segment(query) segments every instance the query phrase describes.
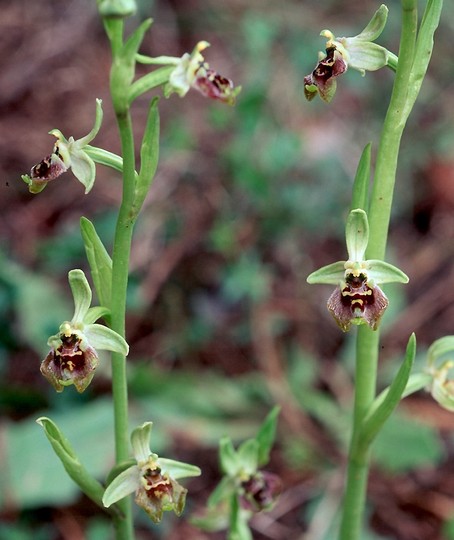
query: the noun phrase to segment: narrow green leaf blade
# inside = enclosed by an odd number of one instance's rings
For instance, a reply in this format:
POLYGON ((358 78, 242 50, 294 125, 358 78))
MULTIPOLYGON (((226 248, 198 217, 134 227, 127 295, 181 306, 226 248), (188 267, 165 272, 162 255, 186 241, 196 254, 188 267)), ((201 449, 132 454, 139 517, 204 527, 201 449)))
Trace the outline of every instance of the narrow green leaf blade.
POLYGON ((372 441, 378 433, 385 422, 397 406, 401 399, 408 382, 415 357, 416 351, 416 338, 413 333, 409 339, 407 346, 405 358, 387 393, 381 398, 377 398, 372 405, 370 411, 366 416, 363 422, 360 433, 360 440, 362 445, 369 446, 372 441))
POLYGON ((260 428, 256 438, 258 445, 258 466, 261 467, 268 463, 270 452, 274 443, 277 425, 277 420, 280 410, 280 406, 275 406, 268 415, 260 428))
POLYGON ((159 141, 160 123, 158 105, 158 97, 152 100, 150 107, 140 151, 141 162, 139 176, 136 185, 134 200, 134 212, 138 213, 148 192, 156 171, 159 158, 159 141))
POLYGON ((53 421, 46 417, 41 417, 36 422, 43 427, 45 434, 49 441, 54 451, 62 463, 66 471, 70 477, 80 488, 83 492, 103 509, 102 497, 104 492, 104 488, 99 481, 92 477, 78 459, 68 440, 67 440, 58 427, 53 421))
POLYGON ((105 307, 110 309, 111 297, 112 265, 112 260, 98 235, 92 222, 83 216, 80 221, 81 232, 84 243, 88 261, 90 266, 91 274, 95 288, 100 304, 105 307))
POLYGON ((365 147, 359 161, 353 185, 352 196, 351 210, 358 208, 367 212, 368 208, 368 201, 370 181, 371 144, 369 142, 365 147))
POLYGON ((443 4, 443 0, 428 0, 418 32, 413 66, 410 75, 408 89, 408 96, 405 108, 405 112, 408 116, 417 98, 429 64, 433 50, 434 38, 434 34, 439 24, 443 4))

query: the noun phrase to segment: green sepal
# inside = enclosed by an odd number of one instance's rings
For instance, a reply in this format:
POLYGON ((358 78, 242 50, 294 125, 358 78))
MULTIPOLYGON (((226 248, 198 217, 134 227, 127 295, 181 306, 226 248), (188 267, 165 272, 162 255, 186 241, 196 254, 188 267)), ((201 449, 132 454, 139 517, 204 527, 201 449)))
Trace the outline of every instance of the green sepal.
POLYGON ((79 269, 73 269, 68 274, 68 278, 74 299, 75 309, 72 321, 75 322, 83 322, 91 304, 92 294, 90 287, 83 271, 79 269))
POLYGON ((229 437, 224 437, 220 439, 219 447, 219 451, 220 463, 222 471, 226 474, 231 476, 235 476, 239 470, 240 466, 239 458, 235 450, 232 442, 229 437))
MULTIPOLYGON (((50 443, 55 453, 62 463, 66 471, 70 477, 92 501, 105 510, 102 500, 104 489, 101 483, 91 476, 85 468, 80 462, 69 442, 54 422, 46 417, 39 417, 36 421, 44 430, 44 432, 50 443)), ((108 512, 115 515, 119 515, 118 509, 114 507, 108 512)))
POLYGON ((80 222, 81 234, 84 242, 87 258, 90 266, 91 274, 98 298, 101 305, 109 309, 111 302, 112 263, 112 260, 98 235, 92 222, 85 217, 81 217, 80 222))
POLYGON ((257 471, 258 465, 258 452, 259 444, 256 439, 248 439, 242 443, 239 447, 237 451, 238 460, 240 465, 240 471, 248 476, 252 475, 257 471))
POLYGON ((370 182, 370 173, 371 151, 371 143, 368 143, 365 147, 360 158, 355 177, 352 192, 352 197, 351 210, 357 209, 368 210, 368 198, 370 182))
POLYGON ((326 284, 337 285, 344 280, 345 274, 345 261, 338 261, 336 262, 318 269, 310 274, 307 278, 307 282, 310 284, 326 284))
POLYGON ((177 480, 181 478, 201 476, 201 469, 194 465, 183 462, 178 461, 171 459, 158 457, 157 463, 161 469, 164 474, 167 473, 172 479, 177 480))
POLYGON ((144 422, 143 424, 137 427, 132 431, 131 436, 131 445, 133 450, 133 454, 138 463, 146 462, 151 454, 150 447, 150 440, 153 423, 151 422, 144 422))
POLYGON ((143 76, 133 83, 130 87, 128 100, 130 104, 138 97, 152 89, 166 84, 169 80, 170 75, 175 68, 175 65, 169 65, 155 70, 143 76))
POLYGON ((258 444, 258 448, 257 457, 258 467, 263 467, 261 466, 268 464, 270 452, 274 443, 275 439, 277 424, 277 420, 280 410, 280 406, 275 406, 267 416, 261 426, 256 437, 258 444))
POLYGON ((355 39, 365 41, 375 41, 382 33, 387 21, 388 9, 386 5, 382 4, 375 13, 367 25, 359 35, 355 36, 355 39))
POLYGON ((135 187, 133 207, 133 213, 138 214, 143 203, 147 195, 155 174, 159 157, 159 139, 160 125, 158 105, 158 97, 151 101, 146 125, 141 145, 140 156, 141 162, 139 175, 135 187))
POLYGON ((381 284, 392 283, 409 283, 409 278, 405 273, 395 266, 380 260, 371 259, 367 261, 367 265, 368 273, 372 278, 376 282, 381 284))
POLYGON ((359 71, 364 76, 366 71, 375 71, 388 65, 390 52, 385 48, 375 43, 370 42, 356 41, 351 41, 353 42, 348 44, 348 51, 350 55, 350 59, 349 66, 359 71))
POLYGON ((436 340, 432 344, 429 348, 427 354, 428 361, 428 365, 431 366, 435 364, 438 359, 446 354, 450 353, 454 355, 454 336, 445 336, 436 340))
POLYGON ((371 406, 362 423, 360 430, 360 443, 363 447, 367 448, 378 433, 387 419, 398 405, 406 388, 414 361, 416 352, 416 338, 414 332, 409 339, 406 350, 405 358, 396 376, 388 389, 375 399, 371 406))
POLYGON ((361 209, 354 209, 349 214, 346 226, 346 240, 348 256, 350 261, 363 261, 369 238, 369 226, 366 212, 361 209))
POLYGON ((87 340, 94 349, 100 349, 118 353, 127 356, 129 352, 129 346, 123 337, 111 329, 105 326, 97 324, 86 325, 84 330, 84 334, 87 340))

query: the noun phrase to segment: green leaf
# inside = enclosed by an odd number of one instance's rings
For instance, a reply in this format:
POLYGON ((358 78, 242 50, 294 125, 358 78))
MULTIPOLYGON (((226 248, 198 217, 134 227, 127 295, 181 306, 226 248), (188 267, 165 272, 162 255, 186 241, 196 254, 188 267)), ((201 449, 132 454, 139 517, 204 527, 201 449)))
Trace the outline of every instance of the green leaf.
POLYGON ((370 409, 363 422, 360 431, 360 444, 364 446, 369 446, 386 421, 397 406, 407 385, 414 360, 416 352, 416 337, 412 333, 408 342, 404 361, 392 383, 387 391, 379 396, 372 404, 370 409))
POLYGON ((368 210, 368 197, 370 182, 370 172, 371 150, 371 143, 368 143, 363 150, 357 169, 353 186, 352 195, 351 210, 357 209, 368 210))
POLYGON ((138 214, 148 192, 156 171, 159 157, 159 134, 160 128, 158 104, 158 98, 152 99, 140 151, 141 161, 139 176, 135 188, 133 211, 138 214))
POLYGON ((418 32, 413 65, 410 73, 408 87, 408 95, 404 111, 408 116, 417 98, 423 81, 432 55, 434 40, 434 34, 439 24, 443 4, 443 0, 429 0, 426 5, 422 20, 418 32))
POLYGON ((275 439, 277 423, 277 419, 280 411, 280 406, 275 406, 262 424, 256 437, 258 444, 258 466, 261 467, 269 462, 269 455, 275 439))
POLYGON ((150 18, 143 21, 130 36, 124 45, 121 53, 125 68, 128 70, 123 73, 128 76, 123 83, 123 87, 126 82, 131 83, 134 75, 135 62, 135 58, 139 48, 144 38, 146 32, 154 21, 150 18))
POLYGON ((109 255, 97 233, 93 223, 83 216, 80 221, 81 232, 85 247, 87 258, 90 266, 91 274, 95 288, 100 304, 105 307, 110 308, 111 300, 112 264, 111 258, 109 255))
POLYGON ((104 488, 96 479, 92 477, 78 459, 68 440, 67 440, 53 421, 46 417, 41 417, 36 422, 43 427, 45 434, 49 441, 54 451, 59 458, 68 474, 86 495, 102 508, 102 497, 104 492, 104 488))

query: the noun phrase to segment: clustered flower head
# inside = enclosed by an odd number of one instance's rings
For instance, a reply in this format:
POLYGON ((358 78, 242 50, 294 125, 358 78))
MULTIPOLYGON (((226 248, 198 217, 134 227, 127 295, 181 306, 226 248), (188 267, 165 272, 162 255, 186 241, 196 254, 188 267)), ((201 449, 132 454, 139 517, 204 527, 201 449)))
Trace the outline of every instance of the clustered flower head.
POLYGON ((357 209, 350 212, 346 227, 346 237, 347 249, 349 257, 347 261, 339 261, 319 269, 308 276, 307 281, 311 284, 336 284, 336 288, 328 299, 327 306, 340 328, 344 331, 348 331, 352 325, 368 324, 373 330, 377 329, 382 316, 388 305, 388 299, 378 284, 394 282, 407 283, 409 279, 401 270, 390 264, 379 260, 364 260, 369 237, 369 230, 367 216, 363 210, 357 209))
POLYGON ((48 345, 52 348, 41 364, 40 370, 43 375, 53 386, 57 392, 63 391, 65 386, 74 385, 78 392, 83 392, 91 382, 99 362, 98 350, 108 350, 128 355, 128 345, 122 337, 111 329, 99 324, 94 323, 98 318, 106 314, 106 309, 99 307, 90 308, 92 293, 83 271, 76 269, 69 272, 69 280, 75 302, 75 311, 72 320, 63 322, 59 328, 59 332, 48 339, 48 345))
POLYGON ((201 52, 210 45, 205 41, 200 41, 196 46, 191 54, 185 53, 180 59, 176 59, 176 67, 171 73, 164 92, 167 97, 174 92, 181 97, 185 96, 191 87, 206 97, 224 102, 230 105, 234 105, 238 94, 241 90, 241 87, 234 87, 233 82, 229 79, 221 75, 209 67, 201 52))
POLYGON ((103 504, 108 507, 135 491, 136 496, 135 500, 138 505, 145 510, 154 523, 160 522, 164 511, 173 511, 179 516, 184 509, 187 490, 180 485, 176 480, 180 478, 198 476, 202 473, 199 468, 189 464, 160 457, 150 451, 150 439, 152 426, 152 422, 146 422, 131 433, 131 442, 135 463, 120 473, 106 488, 103 498, 103 504))
POLYGON ((86 194, 92 189, 95 179, 96 173, 95 164, 93 160, 84 149, 96 136, 101 126, 103 114, 102 111, 102 101, 98 99, 96 102, 96 114, 95 123, 92 130, 83 138, 76 140, 72 137, 67 140, 58 129, 51 130, 49 133, 57 138, 51 154, 45 158, 31 169, 30 175, 22 175, 22 180, 28 184, 30 192, 35 194, 41 192, 46 186, 48 182, 58 177, 69 169, 71 169, 76 178, 84 185, 86 194))
POLYGON ((330 30, 323 30, 320 35, 327 38, 326 54, 320 53, 319 61, 313 71, 304 78, 304 91, 306 99, 311 100, 318 94, 324 102, 331 102, 336 90, 336 78, 343 73, 350 67, 359 71, 364 75, 366 71, 375 71, 396 61, 396 57, 385 48, 373 42, 380 36, 386 23, 388 11, 386 5, 381 5, 374 15, 369 23, 361 33, 353 37, 336 38, 330 30))

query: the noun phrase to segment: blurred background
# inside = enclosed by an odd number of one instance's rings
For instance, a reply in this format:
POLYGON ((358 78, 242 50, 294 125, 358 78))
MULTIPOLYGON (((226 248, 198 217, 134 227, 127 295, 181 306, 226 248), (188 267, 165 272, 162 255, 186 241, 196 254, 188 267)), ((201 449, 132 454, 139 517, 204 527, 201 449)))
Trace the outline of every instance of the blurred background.
MULTIPOLYGON (((202 513, 208 496, 218 481, 217 441, 224 434, 237 442, 252 436, 275 402, 282 406, 276 445, 268 469, 282 477, 285 490, 275 509, 252 520, 254 538, 261 540, 332 540, 340 496, 351 409, 354 333, 343 335, 325 308, 330 288, 306 285, 306 276, 317 267, 345 258, 344 229, 354 174, 364 144, 371 140, 374 155, 394 76, 384 70, 364 76, 352 70, 341 78, 332 105, 303 99, 303 79, 314 67, 325 42, 318 33, 327 27, 340 37, 359 34, 380 2, 229 0, 142 0, 130 29, 150 15, 155 21, 141 48, 144 54, 181 56, 203 38, 212 44, 205 56, 211 67, 244 87, 235 108, 209 101, 195 92, 160 100, 162 135, 160 166, 136 230, 132 259, 127 330, 131 351, 129 367, 132 424, 153 420, 153 451, 202 466, 203 476, 186 483, 190 490, 185 514, 179 521, 168 514, 158 528, 137 512, 138 539, 197 540, 225 538, 225 533, 200 532, 189 519, 202 513)), ((96 185, 88 197, 70 172, 48 186, 42 194, 33 197, 19 177, 52 151, 53 138, 46 133, 54 127, 78 139, 92 128, 96 98, 103 98, 105 120, 94 144, 119 153, 119 143, 108 91, 110 52, 93 0, 0 1, 0 24, 0 259, 0 540, 106 540, 113 537, 107 519, 66 477, 35 419, 45 413, 58 423, 89 469, 102 479, 113 463, 112 414, 109 393, 110 366, 106 355, 89 390, 80 396, 70 387, 58 396, 38 372, 47 350, 46 340, 73 311, 66 273, 73 268, 88 270, 78 224, 81 214, 93 221, 106 246, 111 246, 121 188, 119 175, 98 166, 96 185)), ((386 386, 400 363, 410 332, 417 332, 419 366, 432 340, 453 332, 454 308, 454 65, 450 58, 454 13, 446 5, 427 78, 403 139, 388 257, 410 276, 410 285, 385 288, 392 301, 383 321, 379 385, 386 386)), ((366 540, 448 540, 454 538, 454 416, 440 408, 428 395, 421 393, 404 401, 375 443, 368 499, 366 540)), ((401 2, 390 0, 388 25, 378 42, 397 53, 401 2)), ((133 112, 138 138, 142 133, 150 95, 137 100, 133 112)))

